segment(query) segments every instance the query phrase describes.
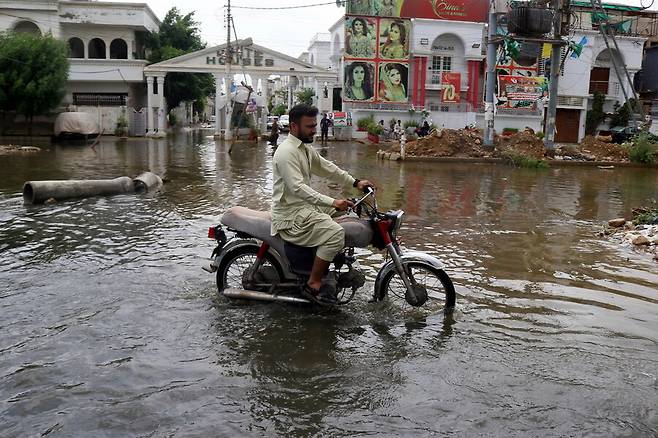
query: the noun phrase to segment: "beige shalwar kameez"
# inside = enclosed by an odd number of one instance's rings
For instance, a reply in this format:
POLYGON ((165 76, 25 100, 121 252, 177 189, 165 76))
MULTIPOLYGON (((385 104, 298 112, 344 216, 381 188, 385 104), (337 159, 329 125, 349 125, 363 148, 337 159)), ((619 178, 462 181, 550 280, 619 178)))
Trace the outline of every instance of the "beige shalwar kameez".
POLYGON ((331 261, 344 245, 344 229, 330 217, 337 212, 332 206, 334 199, 318 192, 310 187, 311 175, 315 175, 328 178, 346 187, 352 187, 355 179, 346 172, 321 156, 311 145, 307 144, 290 134, 278 147, 273 158, 273 172, 272 219, 271 235, 279 234, 285 241, 305 247, 318 247, 316 255, 326 261, 331 261))

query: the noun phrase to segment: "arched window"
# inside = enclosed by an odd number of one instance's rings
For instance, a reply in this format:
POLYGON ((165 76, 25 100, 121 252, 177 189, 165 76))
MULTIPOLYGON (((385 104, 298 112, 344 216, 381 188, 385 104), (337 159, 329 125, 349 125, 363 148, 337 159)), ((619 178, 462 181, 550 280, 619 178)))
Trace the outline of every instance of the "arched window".
POLYGON ((106 59, 106 44, 102 39, 98 38, 94 38, 89 42, 88 49, 88 57, 91 59, 106 59))
POLYGON ((30 21, 19 21, 14 27, 14 32, 29 33, 39 35, 41 35, 41 32, 38 26, 34 23, 30 21))
POLYGON ((110 47, 110 59, 128 59, 128 50, 127 43, 122 39, 116 39, 111 42, 110 47))
POLYGON ((68 40, 69 54, 69 58, 84 58, 84 44, 81 38, 73 37, 68 40))

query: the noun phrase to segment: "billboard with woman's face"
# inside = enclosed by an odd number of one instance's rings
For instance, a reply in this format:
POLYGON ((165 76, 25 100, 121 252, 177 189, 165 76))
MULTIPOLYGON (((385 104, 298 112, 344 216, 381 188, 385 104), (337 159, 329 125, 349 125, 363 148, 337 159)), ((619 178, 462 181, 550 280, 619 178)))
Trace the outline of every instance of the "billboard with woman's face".
POLYGON ((376 50, 377 28, 376 19, 369 17, 347 17, 345 27, 345 57, 370 59, 375 57, 376 50))
POLYGON ((379 70, 379 80, 377 94, 377 100, 385 102, 408 102, 408 63, 385 62, 387 63, 380 63, 379 70))
POLYGON ((379 24, 379 58, 384 59, 389 59, 408 60, 409 56, 409 50, 410 20, 396 19, 380 19, 379 24))
POLYGON ((348 101, 370 101, 374 100, 375 94, 374 86, 375 82, 375 63, 362 61, 348 61, 345 63, 343 96, 343 100, 348 101))

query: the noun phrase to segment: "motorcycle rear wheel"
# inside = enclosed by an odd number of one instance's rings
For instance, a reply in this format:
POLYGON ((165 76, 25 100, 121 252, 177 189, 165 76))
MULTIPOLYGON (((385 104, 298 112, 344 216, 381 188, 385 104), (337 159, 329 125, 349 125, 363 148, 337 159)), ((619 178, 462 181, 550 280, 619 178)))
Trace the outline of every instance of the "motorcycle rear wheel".
MULTIPOLYGON (((407 264, 407 266, 416 283, 426 289, 428 296, 428 301, 433 303, 442 302, 444 308, 444 312, 449 313, 455 308, 456 296, 454 285, 446 272, 423 263, 411 262, 407 264)), ((391 270, 382 281, 378 297, 380 301, 387 297, 393 302, 399 305, 409 305, 405 297, 406 288, 402 279, 395 270, 391 270)))
MULTIPOLYGON (((268 289, 263 287, 257 288, 247 282, 246 275, 248 270, 255 262, 259 248, 256 245, 237 248, 224 256, 217 270, 216 277, 218 292, 221 294, 224 289, 229 288, 247 289, 254 290, 265 291, 268 289)), ((267 253, 265 257, 265 260, 259 269, 261 283, 268 283, 280 282, 283 277, 282 269, 274 257, 267 253)))

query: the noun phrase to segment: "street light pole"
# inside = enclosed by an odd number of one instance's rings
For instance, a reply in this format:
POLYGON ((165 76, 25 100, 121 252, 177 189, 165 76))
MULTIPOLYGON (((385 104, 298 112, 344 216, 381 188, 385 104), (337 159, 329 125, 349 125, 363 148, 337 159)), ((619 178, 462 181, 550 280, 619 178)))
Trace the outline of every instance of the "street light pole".
POLYGON ((231 28, 232 24, 231 9, 231 0, 227 0, 227 40, 225 52, 226 80, 226 96, 225 119, 225 132, 224 137, 227 141, 232 138, 230 126, 232 108, 231 103, 231 96, 230 92, 232 80, 231 73, 231 66, 233 57, 231 47, 231 28))
POLYGON ((496 70, 496 62, 497 46, 494 40, 496 34, 497 22, 494 0, 491 0, 489 6, 488 29, 487 54, 486 62, 487 64, 487 77, 485 97, 485 120, 484 143, 485 148, 490 149, 494 149, 494 93, 496 70))
MULTIPOLYGON (((545 128, 545 146, 549 154, 553 153, 555 148, 555 130, 558 94, 558 85, 561 57, 561 46, 553 42, 552 47, 550 75, 549 92, 549 100, 545 128)), ((561 7, 561 0, 553 0, 553 7, 554 11, 553 22, 553 39, 556 41, 561 39, 561 18, 562 14, 561 7)))

